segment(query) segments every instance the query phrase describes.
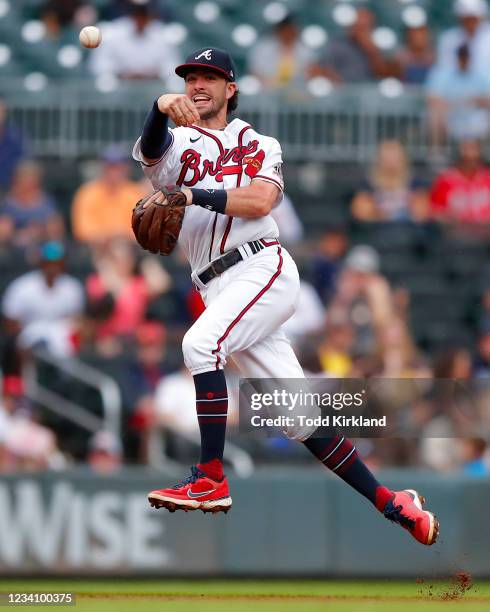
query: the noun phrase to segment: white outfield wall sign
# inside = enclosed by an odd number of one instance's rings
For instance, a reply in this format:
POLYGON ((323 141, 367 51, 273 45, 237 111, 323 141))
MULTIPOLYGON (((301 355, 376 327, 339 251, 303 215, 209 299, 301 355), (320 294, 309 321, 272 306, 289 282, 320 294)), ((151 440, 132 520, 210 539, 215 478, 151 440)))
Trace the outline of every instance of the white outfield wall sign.
MULTIPOLYGON (((0 574, 57 573, 63 574, 96 573, 160 574, 202 571, 202 563, 206 563, 211 570, 215 568, 212 554, 206 559, 207 537, 205 550, 189 555, 190 542, 184 537, 182 549, 177 546, 175 528, 180 519, 170 521, 170 514, 149 507, 144 478, 107 478, 90 475, 81 479, 47 474, 39 477, 3 477, 0 482, 0 574)), ((153 480, 147 480, 148 486, 154 488, 157 483, 153 480)), ((195 526, 190 532, 196 533, 195 526)))

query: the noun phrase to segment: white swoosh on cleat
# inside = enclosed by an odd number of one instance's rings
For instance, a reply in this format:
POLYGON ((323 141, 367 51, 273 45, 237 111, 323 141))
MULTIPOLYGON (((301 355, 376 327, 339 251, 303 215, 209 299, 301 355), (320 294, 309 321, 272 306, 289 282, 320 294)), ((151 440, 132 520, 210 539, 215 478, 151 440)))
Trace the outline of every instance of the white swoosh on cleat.
POLYGON ((207 495, 216 491, 216 489, 212 489, 212 490, 201 492, 195 493, 190 490, 187 491, 187 494, 189 498, 198 498, 207 495))

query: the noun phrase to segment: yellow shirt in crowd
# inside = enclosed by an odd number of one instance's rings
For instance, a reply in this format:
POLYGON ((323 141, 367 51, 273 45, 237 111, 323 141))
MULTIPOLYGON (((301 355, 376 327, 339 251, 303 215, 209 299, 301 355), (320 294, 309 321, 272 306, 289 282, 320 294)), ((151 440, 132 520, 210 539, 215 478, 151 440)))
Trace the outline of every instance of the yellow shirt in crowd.
POLYGON ((81 241, 92 241, 121 236, 133 237, 131 226, 131 213, 136 202, 144 195, 142 187, 138 183, 128 180, 115 187, 110 187, 101 180, 95 180, 81 186, 77 191, 74 198, 72 209, 72 229, 74 237, 81 241))

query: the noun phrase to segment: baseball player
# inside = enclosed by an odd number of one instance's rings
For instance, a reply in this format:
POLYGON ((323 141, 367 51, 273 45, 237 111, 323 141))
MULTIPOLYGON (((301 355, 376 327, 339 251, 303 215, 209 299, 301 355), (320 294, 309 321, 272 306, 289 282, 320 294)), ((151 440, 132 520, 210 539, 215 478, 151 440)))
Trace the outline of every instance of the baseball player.
MULTIPOLYGON (((171 487, 149 493, 149 503, 158 508, 227 512, 232 504, 227 480, 223 472, 223 454, 227 413, 227 390, 223 368, 231 357, 244 376, 254 378, 304 378, 303 370, 280 326, 294 313, 298 297, 299 275, 293 259, 280 243, 277 226, 269 212, 280 203, 284 187, 281 148, 276 139, 257 133, 252 126, 237 118, 228 121, 229 114, 237 108, 238 95, 235 67, 229 53, 215 48, 202 48, 193 53, 174 71, 185 80, 185 94, 163 94, 155 101, 133 150, 133 157, 139 162, 156 190, 149 200, 162 203, 170 185, 177 185, 185 196, 185 214, 179 236, 179 243, 190 262, 193 283, 201 293, 206 309, 185 335, 182 344, 184 360, 195 381, 197 414, 201 436, 201 458, 187 479, 171 487), (168 128, 169 118, 178 127, 168 128)), ((312 436, 313 429, 288 430, 288 436, 301 442, 325 465, 367 498, 388 518, 408 530, 420 543, 431 545, 438 536, 438 521, 432 513, 422 509, 423 498, 412 490, 394 492, 380 485, 359 457, 353 444, 341 435, 326 439, 312 436)))

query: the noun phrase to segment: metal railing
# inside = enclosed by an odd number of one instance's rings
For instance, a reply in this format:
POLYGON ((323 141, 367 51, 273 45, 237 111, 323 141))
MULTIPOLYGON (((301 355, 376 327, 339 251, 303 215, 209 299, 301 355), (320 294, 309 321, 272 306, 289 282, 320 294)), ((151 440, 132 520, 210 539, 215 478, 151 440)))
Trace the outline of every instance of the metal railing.
POLYGON ((118 385, 111 377, 76 359, 57 359, 45 350, 35 350, 34 357, 25 368, 26 394, 29 398, 58 415, 74 423, 86 431, 95 432, 102 429, 109 431, 119 438, 121 431, 121 418, 122 404, 121 395, 118 385), (42 382, 39 373, 39 365, 44 363, 60 371, 66 376, 85 385, 96 389, 100 394, 102 410, 102 417, 95 414, 86 407, 76 402, 73 397, 66 396, 42 382))
MULTIPOLYGON (((282 145, 284 159, 307 161, 366 161, 373 158, 378 141, 387 137, 396 137, 405 144, 413 161, 424 161, 428 152, 428 140, 424 96, 421 88, 404 88, 398 96, 386 97, 377 85, 348 86, 337 87, 327 96, 315 98, 296 91, 240 97, 239 116, 253 125, 259 132, 277 137, 282 145)), ((161 84, 157 82, 137 83, 123 83, 116 90, 104 93, 96 89, 91 81, 52 82, 44 91, 27 93, 20 79, 2 79, 2 92, 8 103, 12 120, 27 134, 33 154, 42 157, 73 158, 98 156, 102 148, 112 142, 118 142, 130 149, 141 130, 145 116, 153 101, 161 92, 161 84)))

